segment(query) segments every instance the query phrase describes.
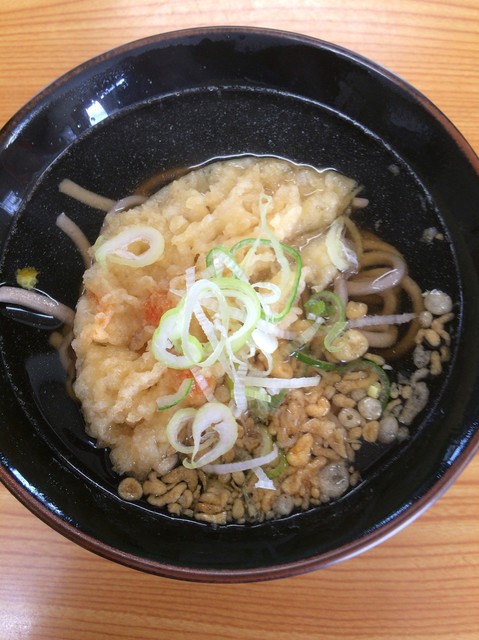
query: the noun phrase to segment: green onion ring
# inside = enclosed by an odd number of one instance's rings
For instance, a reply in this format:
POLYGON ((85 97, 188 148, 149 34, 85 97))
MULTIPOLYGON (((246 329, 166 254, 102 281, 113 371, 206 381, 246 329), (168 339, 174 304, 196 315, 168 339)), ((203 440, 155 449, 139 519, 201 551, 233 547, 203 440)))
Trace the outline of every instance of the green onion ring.
POLYGON ((389 377, 382 367, 369 360, 361 359, 361 360, 348 363, 339 366, 335 369, 339 373, 343 373, 363 370, 368 369, 372 370, 378 376, 381 387, 381 390, 378 398, 384 410, 389 400, 391 387, 391 383, 389 377))
POLYGON ((314 358, 308 354, 298 350, 297 351, 293 351, 291 355, 295 357, 300 361, 310 366, 318 368, 324 371, 331 371, 336 369, 338 367, 333 363, 327 361, 319 360, 314 358))
POLYGON ((345 308, 343 303, 339 296, 330 290, 326 289, 315 293, 307 300, 304 306, 305 310, 315 315, 327 316, 325 318, 331 321, 327 324, 330 326, 337 322, 345 322, 345 308), (326 306, 325 314, 316 314, 315 310, 317 304, 323 302, 326 306))
POLYGON ((107 260, 111 262, 132 267, 143 267, 154 263, 163 255, 164 249, 164 239, 162 233, 156 228, 146 225, 135 225, 122 231, 106 241, 101 234, 98 238, 93 248, 95 259, 100 265, 105 266, 107 260), (138 255, 128 250, 129 246, 140 241, 148 245, 148 249, 138 255))
POLYGON ((151 345, 151 350, 155 358, 162 364, 173 369, 189 369, 200 362, 204 355, 201 343, 194 336, 189 336, 188 343, 193 357, 188 357, 185 355, 177 355, 168 350, 177 342, 181 335, 182 323, 182 307, 180 306, 169 310, 162 316, 159 324, 152 336, 151 345))
MULTIPOLYGON (((291 309, 296 298, 300 282, 302 267, 302 261, 300 253, 295 248, 283 243, 279 243, 280 246, 287 255, 293 258, 296 267, 293 282, 291 286, 291 292, 287 298, 284 308, 281 312, 268 314, 267 319, 272 322, 277 323, 287 315, 291 309)), ((247 238, 238 242, 232 247, 231 252, 233 256, 241 248, 252 245, 256 243, 261 246, 269 246, 273 248, 271 240, 267 239, 247 238)))
POLYGON ((175 406, 185 399, 190 392, 192 388, 194 380, 193 378, 186 378, 181 384, 176 393, 169 395, 164 396, 157 399, 157 408, 160 410, 164 410, 175 406))
POLYGON ((284 472, 286 470, 287 462, 286 456, 283 450, 278 446, 278 463, 274 467, 266 468, 265 472, 268 478, 272 480, 280 477, 284 472))
POLYGON ((347 327, 347 323, 339 321, 333 324, 324 339, 324 346, 329 353, 333 353, 340 350, 340 346, 335 346, 334 341, 342 335, 347 327))
POLYGON ((248 279, 230 251, 226 248, 220 245, 217 245, 210 250, 206 256, 206 266, 214 269, 215 275, 217 277, 221 277, 222 275, 217 268, 218 263, 230 270, 233 275, 240 280, 248 282, 248 279))

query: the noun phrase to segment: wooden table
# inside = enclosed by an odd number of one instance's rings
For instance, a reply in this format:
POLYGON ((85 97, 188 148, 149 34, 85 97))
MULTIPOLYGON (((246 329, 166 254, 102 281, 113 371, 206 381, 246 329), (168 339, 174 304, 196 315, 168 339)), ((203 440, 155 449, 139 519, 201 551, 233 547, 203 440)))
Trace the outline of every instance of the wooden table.
MULTIPOLYGON (((399 534, 361 556, 323 571, 268 583, 237 585, 196 585, 145 575, 101 559, 68 541, 35 518, 4 489, 0 487, 0 640, 62 640, 192 638, 287 640, 297 639, 392 640, 474 640, 479 639, 479 460, 477 456, 460 478, 428 512, 399 534)), ((4 123, 20 106, 45 85, 80 62, 124 42, 157 33, 193 26, 226 24, 266 26, 300 32, 343 45, 381 63, 420 89, 453 121, 477 151, 479 147, 479 0, 364 0, 181 0, 0 0, 0 123, 4 123)))

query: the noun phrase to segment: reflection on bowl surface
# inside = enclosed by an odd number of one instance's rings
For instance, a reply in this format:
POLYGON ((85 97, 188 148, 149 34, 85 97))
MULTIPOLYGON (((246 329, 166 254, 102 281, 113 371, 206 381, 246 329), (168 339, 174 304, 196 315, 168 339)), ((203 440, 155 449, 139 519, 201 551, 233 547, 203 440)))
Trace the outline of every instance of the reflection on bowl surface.
POLYGON ((93 244, 101 228, 103 215, 59 192, 58 186, 65 177, 115 201, 133 192, 150 193, 190 169, 219 158, 244 155, 273 156, 320 168, 331 167, 359 182, 370 205, 359 221, 405 254, 411 274, 425 291, 439 286, 455 300, 451 356, 443 374, 431 385, 431 400, 408 439, 390 449, 376 445, 361 448, 356 462, 363 480, 339 500, 277 520, 254 524, 218 526, 174 517, 144 502, 123 502, 117 495, 118 476, 112 470, 108 453, 87 436, 79 405, 67 392, 65 372, 49 338, 48 319, 19 316, 2 307, 0 318, 3 392, 0 404, 4 426, 0 434, 1 479, 35 514, 81 545, 129 566, 171 577, 204 581, 244 581, 286 576, 329 564, 363 550, 399 529, 428 506, 458 474, 477 448, 477 375, 479 359, 477 291, 477 226, 472 205, 479 197, 478 160, 461 136, 427 100, 392 74, 348 51, 305 37, 259 29, 211 28, 164 35, 129 44, 82 65, 42 92, 5 126, 0 141, 0 232, 2 237, 1 282, 14 286, 17 268, 34 265, 39 273, 39 287, 57 300, 74 308, 82 288, 83 260, 55 224, 58 214, 65 210, 93 244), (435 228, 444 241, 421 243, 424 230, 435 228))

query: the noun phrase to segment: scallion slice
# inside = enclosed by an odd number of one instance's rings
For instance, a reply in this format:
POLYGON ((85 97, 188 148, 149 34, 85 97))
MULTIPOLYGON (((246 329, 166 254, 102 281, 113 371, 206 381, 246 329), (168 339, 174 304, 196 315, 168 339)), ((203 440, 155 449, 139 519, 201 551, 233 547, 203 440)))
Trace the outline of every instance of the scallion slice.
POLYGON ((168 441, 173 448, 180 453, 191 454, 193 450, 193 445, 185 445, 180 439, 180 434, 184 427, 193 421, 196 415, 197 410, 193 408, 187 408, 176 411, 168 423, 166 430, 166 434, 168 441))
POLYGON ((238 425, 230 409, 223 404, 216 402, 209 402, 202 406, 197 412, 192 425, 193 449, 190 461, 184 460, 183 464, 190 468, 200 468, 212 462, 226 453, 234 446, 238 435, 238 425), (209 438, 214 435, 217 437, 211 448, 198 459, 195 459, 198 453, 201 449, 205 438, 209 438))
POLYGON ((206 257, 206 266, 214 269, 216 277, 220 277, 223 276, 223 268, 225 267, 230 270, 232 275, 237 278, 248 283, 248 279, 230 251, 223 246, 217 245, 209 251, 206 257))
POLYGON ((176 393, 164 396, 157 399, 157 409, 162 410, 168 409, 178 404, 185 399, 190 392, 193 386, 194 378, 188 378, 183 381, 178 389, 176 393))
POLYGON ((229 463, 203 465, 202 470, 206 473, 223 474, 249 470, 269 464, 278 458, 278 448, 275 443, 272 450, 266 455, 240 461, 229 463))
POLYGON ((370 360, 362 359, 338 366, 336 369, 341 374, 354 371, 369 370, 374 372, 378 377, 381 387, 378 398, 384 410, 390 398, 391 383, 387 374, 383 368, 370 360))
MULTIPOLYGON (((294 248, 286 244, 277 241, 285 260, 286 260, 286 255, 293 259, 295 267, 292 281, 289 286, 283 286, 279 285, 280 290, 288 292, 284 296, 282 309, 275 311, 271 309, 264 299, 261 300, 265 318, 271 322, 276 323, 283 319, 289 312, 296 299, 298 291, 302 268, 302 261, 300 253, 294 248)), ((263 246, 274 248, 272 240, 263 238, 245 238, 234 245, 231 250, 233 256, 242 248, 250 246, 263 246)), ((259 288, 264 287, 264 282, 253 283, 253 286, 259 288)), ((281 260, 280 265, 284 264, 284 260, 281 260)), ((287 269, 290 271, 289 264, 287 269)), ((278 305, 280 301, 275 304, 278 305)))
POLYGON ((204 352, 201 344, 198 339, 192 336, 188 336, 187 340, 189 348, 189 355, 179 354, 174 354, 171 350, 181 337, 182 323, 182 311, 181 307, 176 307, 166 312, 161 318, 160 322, 152 337, 151 346, 151 350, 155 358, 160 362, 166 366, 173 369, 190 369, 202 360, 204 352))
POLYGON ((357 267, 358 262, 356 254, 347 244, 344 236, 345 226, 345 220, 343 216, 340 216, 332 223, 326 234, 325 242, 327 251, 331 261, 336 268, 342 272, 346 271, 353 266, 357 267))
POLYGON ((293 389, 318 386, 321 379, 319 376, 306 377, 290 378, 274 378, 270 377, 266 378, 253 376, 248 376, 244 379, 247 386, 258 387, 262 387, 268 390, 293 389))
POLYGON ((154 263, 163 255, 164 249, 164 239, 162 233, 157 229, 153 227, 145 225, 134 225, 124 230, 109 240, 105 240, 101 234, 93 246, 95 259, 100 265, 104 266, 107 261, 132 267, 143 267, 154 263), (147 249, 137 254, 129 249, 136 243, 147 244, 147 249))
POLYGON ((228 339, 233 352, 237 352, 246 342, 250 337, 258 322, 261 316, 261 306, 258 296, 250 284, 234 278, 219 278, 211 280, 218 285, 224 296, 242 304, 245 311, 245 315, 240 327, 231 333, 228 339))
POLYGON ((283 474, 286 469, 287 463, 286 456, 283 450, 278 447, 278 460, 277 464, 273 467, 269 467, 264 470, 268 478, 272 480, 278 478, 283 474))
POLYGON ((340 297, 332 291, 326 289, 315 293, 307 300, 304 306, 306 311, 312 315, 324 318, 328 322, 325 326, 329 327, 337 322, 345 322, 345 307, 340 297))
POLYGON ((336 369, 336 365, 332 363, 323 360, 319 360, 314 358, 310 355, 301 351, 297 350, 290 354, 295 357, 300 361, 310 366, 320 369, 324 371, 331 371, 336 369))
POLYGON ((333 324, 324 339, 324 346, 331 354, 340 349, 340 347, 334 344, 335 340, 341 336, 344 332, 348 323, 339 321, 333 324))
POLYGON ((255 467, 253 470, 256 476, 257 476, 257 480, 254 486, 259 489, 275 491, 276 488, 273 481, 265 472, 261 467, 255 467))

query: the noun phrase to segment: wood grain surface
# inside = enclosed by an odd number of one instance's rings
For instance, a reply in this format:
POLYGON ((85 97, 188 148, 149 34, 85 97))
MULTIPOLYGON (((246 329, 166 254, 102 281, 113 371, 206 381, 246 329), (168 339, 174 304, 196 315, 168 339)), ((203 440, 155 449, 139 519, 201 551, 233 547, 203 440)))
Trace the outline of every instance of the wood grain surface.
MULTIPOLYGON (((478 640, 479 634, 479 460, 477 456, 461 476, 433 507, 400 533, 358 557, 325 570, 267 583, 239 585, 196 585, 146 575, 99 558, 60 536, 34 517, 0 486, 0 640, 66 640, 190 638, 220 639, 307 640, 478 640)), ((0 0, 0 125, 6 122, 24 103, 47 84, 82 61, 122 43, 161 32, 202 25, 252 25, 283 29, 311 35, 352 49, 389 68, 428 96, 452 121, 475 149, 479 151, 479 1, 377 0, 177 0, 0 0)))

